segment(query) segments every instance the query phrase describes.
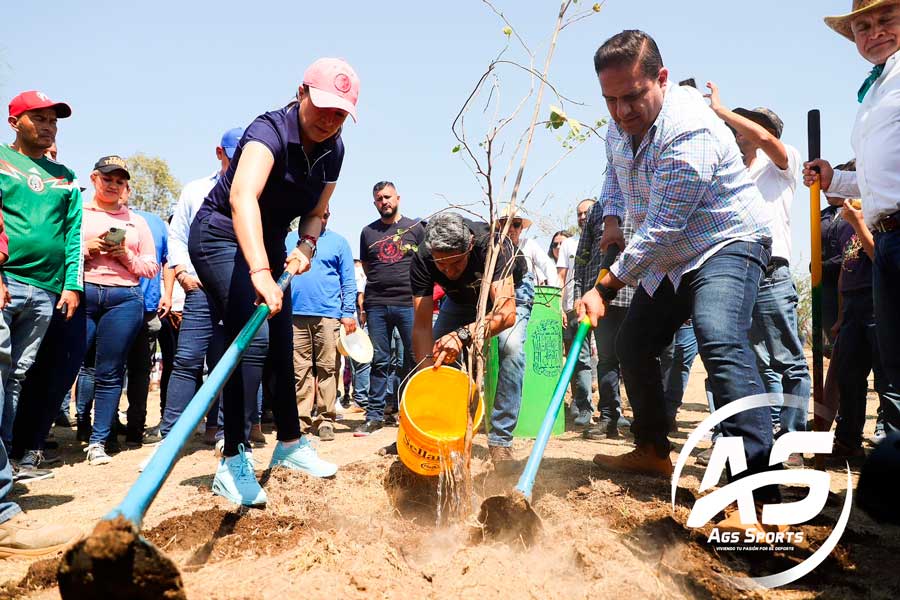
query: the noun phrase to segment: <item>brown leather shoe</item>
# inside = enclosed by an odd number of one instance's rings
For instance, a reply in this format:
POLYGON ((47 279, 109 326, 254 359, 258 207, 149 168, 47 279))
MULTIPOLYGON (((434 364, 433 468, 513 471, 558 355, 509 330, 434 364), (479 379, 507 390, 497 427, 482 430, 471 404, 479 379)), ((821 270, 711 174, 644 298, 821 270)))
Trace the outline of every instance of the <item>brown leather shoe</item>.
POLYGON ((30 524, 24 515, 20 513, 9 520, 0 524, 0 558, 15 557, 36 557, 52 553, 63 549, 70 543, 78 539, 81 535, 81 531, 76 527, 56 525, 49 525, 39 526, 30 524))
POLYGON ((489 446, 489 452, 491 460, 496 466, 502 462, 514 461, 515 459, 511 448, 503 446, 489 446))
POLYGON ((673 466, 668 456, 659 457, 652 445, 643 445, 624 455, 611 456, 598 454, 592 459, 595 464, 606 469, 651 475, 671 477, 673 470, 673 466))
MULTIPOLYGON (((755 535, 759 533, 771 533, 784 532, 788 531, 787 525, 764 525, 761 523, 762 503, 755 503, 755 521, 752 523, 742 523, 736 503, 725 508, 725 518, 715 524, 715 527, 722 531, 737 532, 741 535, 741 540, 745 540, 747 532, 752 532, 751 535, 755 535)), ((764 539, 758 543, 766 543, 764 539)))
POLYGON ((261 424, 252 424, 250 432, 250 441, 254 447, 258 447, 265 446, 267 443, 265 436, 261 430, 261 424))
POLYGON ((216 445, 216 435, 218 431, 218 427, 207 427, 204 432, 203 442, 205 445, 214 446, 216 445))

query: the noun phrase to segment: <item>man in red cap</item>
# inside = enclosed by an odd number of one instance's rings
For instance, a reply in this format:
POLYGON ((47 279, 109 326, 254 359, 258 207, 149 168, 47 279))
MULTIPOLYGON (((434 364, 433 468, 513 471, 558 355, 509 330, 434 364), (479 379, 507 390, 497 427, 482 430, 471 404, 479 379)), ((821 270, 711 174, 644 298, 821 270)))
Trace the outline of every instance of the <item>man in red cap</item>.
POLYGON ((82 286, 81 232, 82 200, 73 172, 44 155, 55 143, 58 119, 71 116, 69 105, 54 102, 41 92, 29 91, 16 96, 10 103, 8 121, 17 136, 11 145, 0 145, 0 191, 4 224, 9 237, 9 257, 3 266, 3 279, 9 293, 0 324, 0 384, 4 393, 0 447, 0 556, 34 556, 55 551, 71 541, 79 533, 70 527, 50 526, 36 528, 23 526, 18 505, 3 500, 13 484, 13 469, 7 455, 19 392, 24 375, 33 361, 49 324, 54 306, 70 317, 77 307, 82 286))

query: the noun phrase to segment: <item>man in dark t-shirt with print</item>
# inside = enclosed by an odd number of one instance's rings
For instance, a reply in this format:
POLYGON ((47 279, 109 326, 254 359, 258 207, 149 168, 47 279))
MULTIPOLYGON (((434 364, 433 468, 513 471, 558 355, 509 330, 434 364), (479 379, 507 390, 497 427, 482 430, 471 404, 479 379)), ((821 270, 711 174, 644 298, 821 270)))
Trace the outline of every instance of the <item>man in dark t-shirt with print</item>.
MULTIPOLYGON (((425 239, 413 260, 410 276, 415 314, 413 341, 415 360, 420 361, 431 353, 432 360, 424 360, 423 365, 452 364, 465 349, 471 347, 476 334, 476 316, 479 291, 482 283, 485 260, 491 239, 489 226, 485 223, 472 222, 455 213, 442 213, 430 220, 425 230, 425 239), (432 327, 433 293, 434 284, 440 285, 446 293, 436 322, 432 327)), ((511 445, 521 403, 525 363, 524 342, 534 294, 533 279, 522 256, 508 238, 503 241, 491 279, 490 295, 486 317, 489 329, 488 336, 497 336, 500 368, 488 439, 491 460, 497 468, 513 459, 511 445)))
POLYGON ((366 405, 366 422, 353 431, 356 437, 366 436, 384 426, 385 420, 384 412, 390 377, 394 376, 393 393, 400 397, 399 384, 412 368, 412 339, 413 313, 409 274, 412 258, 423 238, 422 224, 417 220, 403 217, 400 212, 400 197, 393 182, 383 181, 376 184, 373 189, 374 203, 381 217, 364 228, 360 236, 360 257, 367 279, 364 297, 365 322, 374 348, 368 401, 366 405), (400 368, 395 375, 391 375, 391 342, 395 328, 403 344, 397 350, 401 357, 400 368))

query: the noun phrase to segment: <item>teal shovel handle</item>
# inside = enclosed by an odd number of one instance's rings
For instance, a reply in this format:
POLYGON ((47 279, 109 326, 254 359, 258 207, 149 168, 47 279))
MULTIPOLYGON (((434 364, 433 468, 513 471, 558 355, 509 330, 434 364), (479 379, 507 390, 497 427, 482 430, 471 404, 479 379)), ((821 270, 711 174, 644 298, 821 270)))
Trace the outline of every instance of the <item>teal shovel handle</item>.
POLYGON ((580 322, 573 342, 568 354, 561 374, 556 386, 522 475, 521 475, 516 488, 524 497, 530 499, 535 478, 538 470, 555 421, 557 413, 563 401, 569 383, 577 363, 581 348, 591 328, 590 320, 586 318, 580 322))
MULTIPOLYGON (((144 515, 170 473, 182 449, 210 408, 213 402, 239 363, 242 356, 259 329, 269 315, 269 308, 265 303, 261 303, 212 371, 154 453, 151 459, 119 505, 105 516, 103 520, 111 520, 121 515, 139 529, 144 515)), ((280 288, 285 291, 292 276, 291 272, 285 271, 277 282, 280 288)))

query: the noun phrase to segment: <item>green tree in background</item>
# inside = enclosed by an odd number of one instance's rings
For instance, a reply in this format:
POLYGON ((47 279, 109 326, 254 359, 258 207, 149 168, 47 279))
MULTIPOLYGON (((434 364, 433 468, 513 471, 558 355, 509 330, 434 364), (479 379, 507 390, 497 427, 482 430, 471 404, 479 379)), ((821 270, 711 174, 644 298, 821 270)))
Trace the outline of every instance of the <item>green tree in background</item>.
POLYGON ((164 159, 139 153, 127 158, 131 179, 131 186, 132 190, 129 202, 130 207, 153 213, 164 219, 168 216, 181 191, 181 185, 171 173, 168 165, 164 159))

